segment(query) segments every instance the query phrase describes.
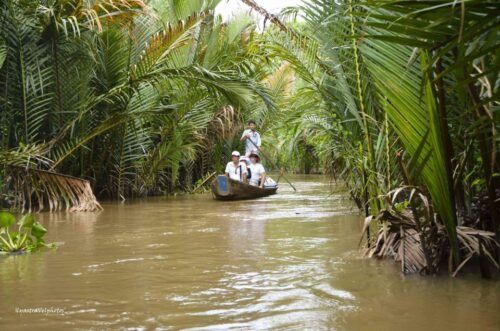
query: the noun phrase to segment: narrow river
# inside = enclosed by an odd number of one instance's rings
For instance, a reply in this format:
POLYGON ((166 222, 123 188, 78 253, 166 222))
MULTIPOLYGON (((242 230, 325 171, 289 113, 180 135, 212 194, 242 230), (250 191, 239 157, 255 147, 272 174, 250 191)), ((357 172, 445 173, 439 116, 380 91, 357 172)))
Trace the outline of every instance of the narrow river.
POLYGON ((148 199, 124 203, 105 203, 102 213, 74 213, 40 214, 39 218, 49 231, 47 241, 62 244, 57 250, 21 256, 0 257, 0 329, 55 330, 66 328, 93 329, 197 329, 351 330, 500 330, 500 282, 482 280, 472 275, 453 280, 446 276, 432 277, 403 277, 393 262, 363 259, 357 246, 362 225, 362 218, 344 193, 319 176, 294 176, 298 194, 282 184, 278 195, 258 200, 242 202, 215 202, 209 194, 203 195, 148 199), (28 308, 43 308, 37 312, 27 312, 28 308))

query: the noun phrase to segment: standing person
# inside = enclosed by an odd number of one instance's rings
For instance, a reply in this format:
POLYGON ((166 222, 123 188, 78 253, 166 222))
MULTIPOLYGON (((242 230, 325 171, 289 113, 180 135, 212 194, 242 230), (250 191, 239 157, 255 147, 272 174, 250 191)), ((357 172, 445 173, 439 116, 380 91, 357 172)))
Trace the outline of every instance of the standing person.
POLYGON ((250 120, 249 122, 248 120, 248 129, 246 129, 243 133, 241 138, 240 141, 245 141, 245 156, 249 158, 249 155, 253 153, 257 154, 260 150, 261 145, 261 141, 260 134, 256 131, 257 125, 256 127, 256 122, 254 120, 250 120))
POLYGON ((232 151, 231 161, 227 163, 225 171, 225 175, 231 179, 239 181, 246 183, 247 181, 247 168, 245 163, 241 162, 240 161, 240 153, 237 151, 232 151))
POLYGON ((263 166, 260 162, 260 158, 259 155, 253 153, 251 154, 250 155, 250 159, 251 163, 249 167, 251 171, 251 177, 249 183, 254 186, 258 186, 261 188, 263 188, 266 179, 266 175, 265 170, 263 166))

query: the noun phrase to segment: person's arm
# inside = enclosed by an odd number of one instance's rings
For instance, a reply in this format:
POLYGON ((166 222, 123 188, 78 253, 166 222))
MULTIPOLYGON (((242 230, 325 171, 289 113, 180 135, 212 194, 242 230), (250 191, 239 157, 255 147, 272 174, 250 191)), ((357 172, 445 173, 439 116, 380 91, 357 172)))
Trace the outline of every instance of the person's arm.
POLYGON ((227 164, 225 170, 225 176, 228 177, 229 177, 229 164, 227 164))
POLYGON ((240 137, 240 141, 244 141, 250 137, 252 135, 247 131, 249 130, 245 130, 243 133, 241 139, 240 137))
POLYGON ((261 138, 259 133, 257 133, 257 139, 256 144, 259 150, 261 149, 261 138))

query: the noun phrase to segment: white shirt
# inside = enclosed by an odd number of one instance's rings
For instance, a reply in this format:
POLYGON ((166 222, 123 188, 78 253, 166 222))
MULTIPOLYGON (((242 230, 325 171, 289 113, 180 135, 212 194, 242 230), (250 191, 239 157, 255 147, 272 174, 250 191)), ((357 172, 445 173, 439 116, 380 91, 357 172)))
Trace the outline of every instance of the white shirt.
POLYGON ((258 132, 250 130, 251 129, 247 129, 242 133, 242 138, 248 134, 252 134, 251 137, 247 138, 245 141, 245 155, 248 156, 253 152, 259 150, 256 146, 260 147, 261 145, 261 140, 260 135, 258 132), (253 145, 250 139, 252 140, 254 144, 253 145))
POLYGON ((241 181, 243 180, 243 174, 245 174, 247 170, 247 169, 246 165, 242 162, 241 162, 237 165, 236 165, 231 161, 229 162, 228 162, 226 166, 225 173, 228 173, 230 178, 234 180, 241 181))
POLYGON ((258 163, 254 164, 250 164, 249 167, 251 171, 251 175, 250 182, 251 185, 258 186, 263 174, 265 173, 265 170, 262 164, 258 163))

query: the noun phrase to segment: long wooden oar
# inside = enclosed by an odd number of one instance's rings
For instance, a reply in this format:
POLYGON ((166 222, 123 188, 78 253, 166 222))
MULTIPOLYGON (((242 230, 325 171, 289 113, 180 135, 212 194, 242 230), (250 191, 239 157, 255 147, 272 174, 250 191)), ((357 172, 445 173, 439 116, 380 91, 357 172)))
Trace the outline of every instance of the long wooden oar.
MULTIPOLYGON (((269 162, 270 162, 273 167, 278 168, 275 163, 271 160, 271 158, 266 155, 261 149, 260 151, 260 147, 255 144, 252 139, 248 138, 247 138, 267 160, 269 162)), ((297 190, 293 184, 285 177, 282 169, 280 176, 281 177, 283 177, 288 184, 292 187, 295 192, 297 191, 297 190)))

